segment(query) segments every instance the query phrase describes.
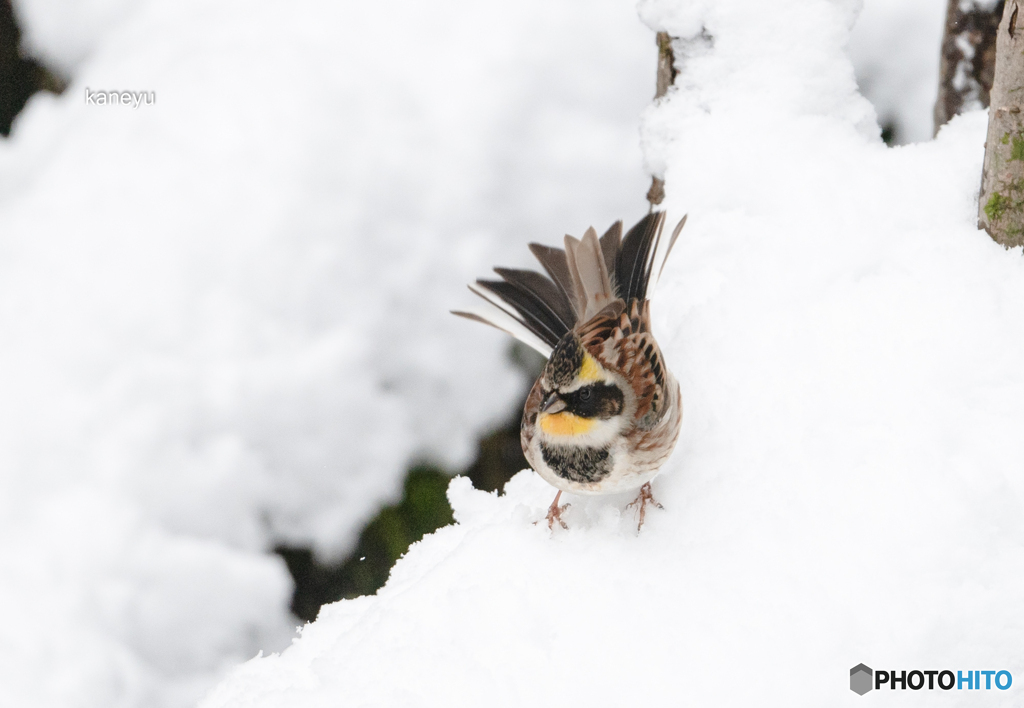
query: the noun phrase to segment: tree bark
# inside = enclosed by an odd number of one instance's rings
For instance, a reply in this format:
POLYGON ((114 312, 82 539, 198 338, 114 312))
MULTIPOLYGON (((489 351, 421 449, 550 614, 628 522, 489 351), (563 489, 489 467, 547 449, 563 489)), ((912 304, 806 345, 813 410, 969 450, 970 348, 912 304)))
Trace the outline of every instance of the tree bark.
POLYGON ((1004 7, 1004 0, 995 2, 979 0, 948 0, 946 23, 940 57, 940 79, 938 95, 934 110, 934 133, 954 116, 968 110, 988 107, 995 69, 996 35, 1004 7))
POLYGON ((991 94, 991 103, 979 202, 979 228, 984 228, 995 241, 1009 248, 1024 245, 1024 111, 1024 17, 1016 0, 1007 0, 997 34, 995 74, 991 94))
MULTIPOLYGON (((656 78, 656 88, 655 101, 667 93, 668 89, 673 83, 677 74, 671 36, 666 32, 660 32, 655 36, 658 48, 658 60, 656 78)), ((660 204, 664 198, 664 180, 653 175, 651 186, 646 196, 652 208, 660 204)))

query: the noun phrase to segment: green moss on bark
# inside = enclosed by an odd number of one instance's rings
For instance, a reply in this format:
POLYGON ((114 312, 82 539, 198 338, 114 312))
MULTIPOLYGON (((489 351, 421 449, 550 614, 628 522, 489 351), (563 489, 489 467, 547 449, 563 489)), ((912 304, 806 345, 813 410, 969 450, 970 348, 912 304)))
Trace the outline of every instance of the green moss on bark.
POLYGON ((984 207, 984 211, 989 220, 993 222, 1000 220, 1004 213, 1010 208, 1012 204, 1011 200, 1005 197, 1001 194, 997 192, 992 194, 984 207))

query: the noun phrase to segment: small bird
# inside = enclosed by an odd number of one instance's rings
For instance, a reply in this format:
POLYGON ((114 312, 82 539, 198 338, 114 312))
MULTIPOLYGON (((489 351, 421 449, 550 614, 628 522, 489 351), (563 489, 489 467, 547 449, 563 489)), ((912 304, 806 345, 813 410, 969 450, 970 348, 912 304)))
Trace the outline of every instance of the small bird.
MULTIPOLYGON (((457 315, 497 327, 540 352, 549 359, 526 400, 521 426, 521 444, 526 459, 538 474, 559 490, 545 517, 550 529, 556 522, 567 529, 561 515, 569 505, 558 505, 562 491, 598 495, 639 489, 634 505, 639 511, 638 531, 643 526, 647 504, 662 507, 652 496, 650 482, 677 444, 683 409, 678 383, 668 369, 651 330, 648 288, 665 221, 664 212, 651 212, 622 236, 622 221, 615 223, 600 239, 592 227, 580 239, 566 235, 563 249, 532 243, 528 246, 550 277, 531 270, 494 268, 502 280, 478 280, 469 289, 494 306, 483 312, 452 311, 457 315)), ((683 217, 669 238, 661 270, 687 218, 683 217)))

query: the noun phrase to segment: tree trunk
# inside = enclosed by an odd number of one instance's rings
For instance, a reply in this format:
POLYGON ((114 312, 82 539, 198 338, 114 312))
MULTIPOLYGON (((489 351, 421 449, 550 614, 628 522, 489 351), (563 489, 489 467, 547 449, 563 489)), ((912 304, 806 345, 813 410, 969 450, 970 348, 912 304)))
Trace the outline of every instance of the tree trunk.
MULTIPOLYGON (((655 36, 658 48, 658 58, 656 78, 656 88, 655 101, 667 93, 668 89, 674 82, 677 72, 674 63, 674 55, 671 36, 666 32, 660 32, 655 36)), ((664 198, 664 180, 657 176, 653 176, 651 186, 646 196, 652 208, 660 204, 664 198)))
POLYGON ((989 0, 949 0, 940 58, 940 79, 938 95, 934 110, 934 133, 954 116, 968 110, 988 107, 995 69, 996 36, 1004 6, 1003 0, 993 3, 989 0))
POLYGON ((979 228, 984 228, 995 241, 1009 248, 1024 244, 1024 111, 1024 17, 1018 17, 1020 8, 1016 0, 1007 0, 997 34, 995 75, 993 83, 979 205, 979 228))

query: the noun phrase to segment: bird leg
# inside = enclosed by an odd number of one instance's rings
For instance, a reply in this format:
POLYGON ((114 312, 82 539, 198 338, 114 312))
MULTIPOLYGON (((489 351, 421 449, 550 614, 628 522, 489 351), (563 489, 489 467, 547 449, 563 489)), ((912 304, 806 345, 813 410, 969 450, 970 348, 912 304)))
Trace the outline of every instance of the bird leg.
POLYGON ((549 528, 553 530, 553 526, 556 520, 564 530, 568 528, 565 522, 561 518, 561 514, 571 505, 567 503, 560 506, 558 504, 562 491, 560 489, 548 510, 546 517, 549 528))
POLYGON ((664 508, 659 502, 655 500, 652 494, 650 481, 642 486, 635 500, 627 505, 628 508, 638 505, 639 517, 638 529, 638 534, 645 521, 646 507, 648 503, 652 504, 660 509, 664 508))

